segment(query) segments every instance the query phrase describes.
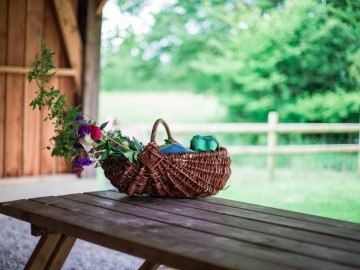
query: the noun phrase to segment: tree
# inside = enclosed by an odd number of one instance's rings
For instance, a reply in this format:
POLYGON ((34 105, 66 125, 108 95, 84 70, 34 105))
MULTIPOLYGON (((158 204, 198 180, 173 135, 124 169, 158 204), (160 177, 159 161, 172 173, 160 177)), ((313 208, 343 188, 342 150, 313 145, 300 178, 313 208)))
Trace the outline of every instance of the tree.
MULTIPOLYGON (((268 112, 274 110, 278 111, 283 121, 305 121, 322 122, 357 121, 360 108, 360 97, 358 93, 360 82, 360 36, 359 32, 360 5, 351 1, 332 0, 327 4, 313 0, 295 1, 260 0, 252 1, 219 0, 215 1, 189 1, 181 0, 167 5, 154 15, 154 25, 149 32, 136 37, 130 46, 137 49, 136 64, 130 67, 144 78, 149 78, 176 83, 191 83, 200 91, 214 91, 228 108, 230 117, 235 120, 248 121, 266 121, 268 112)), ((144 3, 140 1, 119 1, 123 11, 141 15, 144 3)))

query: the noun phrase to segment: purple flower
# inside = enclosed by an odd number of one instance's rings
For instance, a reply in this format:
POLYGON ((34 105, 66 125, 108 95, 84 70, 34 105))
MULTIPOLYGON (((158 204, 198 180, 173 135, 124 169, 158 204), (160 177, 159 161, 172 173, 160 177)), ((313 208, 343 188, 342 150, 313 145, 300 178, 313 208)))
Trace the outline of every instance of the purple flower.
POLYGON ((83 115, 79 114, 80 115, 76 116, 75 121, 83 121, 84 119, 83 115))
POLYGON ((86 157, 79 157, 74 160, 74 167, 90 166, 93 163, 90 158, 86 157))
POLYGON ((85 138, 86 133, 87 134, 90 134, 91 130, 89 126, 86 124, 84 123, 80 125, 77 132, 78 137, 81 139, 85 138))

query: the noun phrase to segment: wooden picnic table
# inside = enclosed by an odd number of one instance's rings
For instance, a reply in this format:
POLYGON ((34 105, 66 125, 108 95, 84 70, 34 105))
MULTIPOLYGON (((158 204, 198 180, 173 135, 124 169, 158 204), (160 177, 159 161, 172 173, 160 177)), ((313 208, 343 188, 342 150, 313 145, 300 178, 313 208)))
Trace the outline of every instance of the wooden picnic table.
POLYGON ((218 198, 178 199, 143 197, 129 197, 114 190, 103 191, 54 197, 45 197, 1 203, 0 212, 32 224, 32 234, 42 236, 27 264, 26 269, 60 269, 77 238, 146 259, 140 269, 155 269, 161 264, 180 269, 319 269, 360 269, 360 224, 347 222, 218 198))

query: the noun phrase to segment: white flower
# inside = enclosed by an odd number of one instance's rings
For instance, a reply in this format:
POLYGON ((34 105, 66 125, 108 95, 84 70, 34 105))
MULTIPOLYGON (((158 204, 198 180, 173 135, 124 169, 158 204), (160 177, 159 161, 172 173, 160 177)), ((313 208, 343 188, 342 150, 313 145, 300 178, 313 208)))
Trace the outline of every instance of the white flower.
POLYGON ((83 147, 86 151, 87 152, 88 152, 93 148, 94 142, 92 139, 90 134, 86 134, 84 138, 79 140, 79 141, 83 147))

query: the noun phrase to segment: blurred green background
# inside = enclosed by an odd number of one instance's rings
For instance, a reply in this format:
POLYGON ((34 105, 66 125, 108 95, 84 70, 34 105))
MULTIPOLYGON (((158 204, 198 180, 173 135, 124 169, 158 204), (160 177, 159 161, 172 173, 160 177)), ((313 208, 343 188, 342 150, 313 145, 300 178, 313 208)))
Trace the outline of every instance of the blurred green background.
MULTIPOLYGON (((156 118, 164 118, 170 123, 178 123, 267 122, 268 112, 273 111, 279 112, 280 122, 301 123, 359 123, 360 106, 360 1, 340 0, 310 0, 296 1, 262 0, 166 1, 114 0, 105 5, 103 27, 100 107, 100 121, 112 114, 120 124, 145 123, 151 127, 156 118)), ((227 188, 217 196, 351 221, 360 222, 360 179, 357 173, 357 154, 307 154, 277 156, 275 178, 269 181, 266 168, 266 156, 233 156, 233 172, 227 188)), ((343 134, 283 135, 279 137, 279 144, 309 144, 358 143, 359 134, 343 134)), ((266 143, 266 135, 220 135, 220 142, 224 145, 261 145, 266 143)), ((181 143, 188 144, 188 137, 181 143)))

